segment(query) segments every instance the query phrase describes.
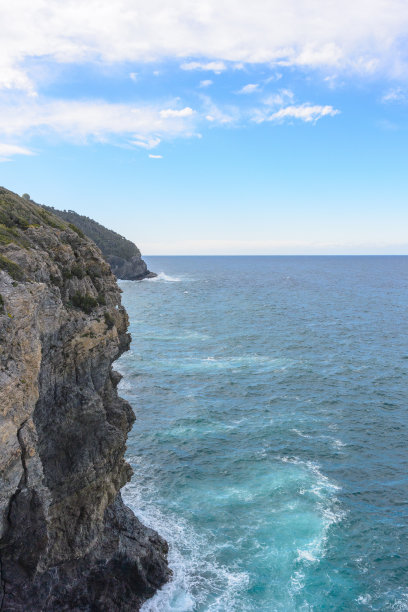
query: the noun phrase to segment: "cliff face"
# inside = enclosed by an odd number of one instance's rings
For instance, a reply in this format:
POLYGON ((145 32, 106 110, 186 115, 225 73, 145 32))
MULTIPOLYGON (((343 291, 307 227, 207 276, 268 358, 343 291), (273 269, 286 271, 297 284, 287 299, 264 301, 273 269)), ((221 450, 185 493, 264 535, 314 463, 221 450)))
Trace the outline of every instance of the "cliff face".
POLYGON ((140 280, 157 276, 155 273, 149 271, 146 264, 142 258, 140 251, 134 243, 124 237, 94 221, 88 217, 79 214, 71 210, 60 211, 51 207, 42 206, 48 211, 54 214, 68 223, 73 224, 94 241, 101 250, 106 260, 111 266, 113 272, 117 278, 127 280, 140 280))
POLYGON ((126 436, 135 418, 130 406, 117 395, 116 387, 121 377, 110 366, 129 345, 126 313, 120 302, 120 292, 109 267, 94 244, 36 205, 26 202, 0 187, 0 580, 0 609, 9 611, 104 610, 134 611, 169 578, 166 558, 167 546, 157 533, 143 526, 122 501, 119 490, 131 477, 131 468, 124 460, 126 436))

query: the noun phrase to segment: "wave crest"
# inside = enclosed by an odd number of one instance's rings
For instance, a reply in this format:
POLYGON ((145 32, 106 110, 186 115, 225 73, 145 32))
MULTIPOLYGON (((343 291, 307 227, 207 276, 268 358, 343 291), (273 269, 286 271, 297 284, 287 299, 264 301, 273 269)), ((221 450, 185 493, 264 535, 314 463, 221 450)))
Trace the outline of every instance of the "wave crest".
POLYGON ((181 282, 183 278, 168 275, 163 272, 161 272, 155 277, 142 279, 146 282, 181 282))

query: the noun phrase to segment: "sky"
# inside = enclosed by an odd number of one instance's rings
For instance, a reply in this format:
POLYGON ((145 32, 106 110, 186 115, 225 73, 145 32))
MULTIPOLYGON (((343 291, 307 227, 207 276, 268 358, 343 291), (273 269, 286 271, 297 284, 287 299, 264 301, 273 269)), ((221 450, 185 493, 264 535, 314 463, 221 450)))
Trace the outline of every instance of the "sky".
POLYGON ((0 0, 0 184, 20 194, 27 193, 37 202, 87 215, 134 241, 145 255, 249 254, 408 254, 408 2, 404 0, 212 0, 148 0, 13 0, 0 0))

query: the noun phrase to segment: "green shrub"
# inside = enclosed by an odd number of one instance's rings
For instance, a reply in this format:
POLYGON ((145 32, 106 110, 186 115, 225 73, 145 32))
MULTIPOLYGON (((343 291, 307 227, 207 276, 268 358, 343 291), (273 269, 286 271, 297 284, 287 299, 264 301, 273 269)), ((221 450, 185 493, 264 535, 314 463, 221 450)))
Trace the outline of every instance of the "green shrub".
POLYGON ((82 309, 85 313, 90 314, 94 308, 98 306, 98 301, 92 296, 88 294, 82 296, 78 291, 72 298, 72 304, 76 307, 82 309))
POLYGON ((15 280, 19 281, 24 280, 24 273, 20 266, 2 255, 0 255, 0 269, 4 270, 15 280))
POLYGON ((71 271, 65 268, 61 271, 63 279, 69 279, 73 276, 71 271))
POLYGON ((71 273, 74 277, 75 276, 80 279, 83 279, 86 273, 85 272, 83 268, 82 268, 78 265, 73 265, 71 269, 71 273))
POLYGON ((50 281, 53 285, 60 286, 61 284, 61 278, 56 275, 50 274, 50 281))
POLYGON ((85 238, 85 234, 77 227, 72 223, 68 223, 69 226, 71 230, 73 230, 79 236, 82 238, 85 238))
POLYGON ((112 329, 115 323, 113 317, 107 312, 104 313, 105 322, 107 326, 108 329, 112 329))
POLYGON ((15 228, 5 226, 4 224, 0 223, 0 245, 6 245, 12 242, 27 248, 31 245, 24 237, 21 231, 15 228))
POLYGON ((48 213, 44 208, 40 207, 38 207, 37 213, 42 219, 45 223, 47 225, 56 229, 64 230, 67 227, 60 223, 57 217, 53 215, 48 213))
POLYGON ((87 275, 90 276, 91 279, 99 278, 102 276, 100 266, 96 265, 91 265, 93 266, 88 267, 86 271, 87 275))

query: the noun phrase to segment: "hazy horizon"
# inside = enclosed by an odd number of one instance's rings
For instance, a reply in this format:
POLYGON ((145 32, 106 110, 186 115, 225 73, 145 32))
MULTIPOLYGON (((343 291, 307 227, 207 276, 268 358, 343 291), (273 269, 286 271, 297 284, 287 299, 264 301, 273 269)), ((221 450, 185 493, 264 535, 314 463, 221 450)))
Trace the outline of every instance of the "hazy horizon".
POLYGON ((232 254, 224 254, 219 254, 142 254, 142 256, 146 258, 155 257, 408 257, 408 254, 388 253, 390 254, 372 253, 358 254, 354 253, 344 254, 307 254, 303 253, 295 254, 242 254, 238 253, 232 254))

